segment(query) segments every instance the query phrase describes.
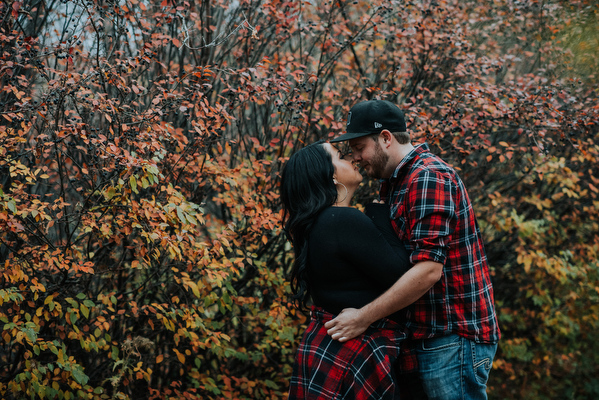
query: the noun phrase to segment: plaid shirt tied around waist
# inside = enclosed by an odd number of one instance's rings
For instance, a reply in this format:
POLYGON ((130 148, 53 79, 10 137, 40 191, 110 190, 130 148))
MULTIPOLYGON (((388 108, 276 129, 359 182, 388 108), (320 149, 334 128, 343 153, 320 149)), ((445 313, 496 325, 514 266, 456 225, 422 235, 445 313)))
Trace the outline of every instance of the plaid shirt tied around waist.
POLYGON ((359 400, 373 399, 388 400, 396 398, 397 392, 393 367, 400 353, 400 345, 405 336, 396 322, 385 319, 376 322, 363 334, 344 343, 334 340, 328 335, 324 323, 336 317, 320 308, 312 307, 311 321, 305 332, 297 352, 290 386, 289 399, 324 400, 354 399, 359 400))

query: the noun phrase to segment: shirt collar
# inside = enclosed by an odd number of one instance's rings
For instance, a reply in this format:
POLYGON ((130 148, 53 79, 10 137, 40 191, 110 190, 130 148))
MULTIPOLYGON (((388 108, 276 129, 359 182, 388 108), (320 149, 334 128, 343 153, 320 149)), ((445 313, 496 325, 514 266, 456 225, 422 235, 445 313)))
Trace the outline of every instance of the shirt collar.
POLYGON ((394 171, 390 179, 393 180, 397 179, 399 175, 401 170, 413 160, 416 156, 421 154, 425 152, 431 151, 426 143, 422 143, 422 144, 415 146, 413 150, 408 153, 400 162, 394 171))

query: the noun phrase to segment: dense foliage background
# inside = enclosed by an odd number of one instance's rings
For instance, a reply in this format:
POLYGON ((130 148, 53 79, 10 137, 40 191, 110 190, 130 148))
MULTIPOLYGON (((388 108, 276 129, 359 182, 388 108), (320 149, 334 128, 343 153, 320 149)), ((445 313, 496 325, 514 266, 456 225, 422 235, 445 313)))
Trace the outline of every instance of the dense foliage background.
MULTIPOLYGON (((285 399, 295 349, 306 319, 289 305, 286 275, 293 255, 281 231, 277 176, 288 155, 306 143, 342 132, 348 107, 363 99, 380 98, 393 100, 405 110, 415 143, 427 141, 434 151, 460 170, 478 214, 494 278, 496 299, 503 336, 489 385, 491 399, 596 399, 599 394, 599 199, 598 6, 593 0, 439 0, 435 1, 133 0, 10 0, 0 3, 0 393, 2 398, 120 398, 285 399)), ((377 194, 375 182, 364 185, 357 201, 362 204, 377 194)))

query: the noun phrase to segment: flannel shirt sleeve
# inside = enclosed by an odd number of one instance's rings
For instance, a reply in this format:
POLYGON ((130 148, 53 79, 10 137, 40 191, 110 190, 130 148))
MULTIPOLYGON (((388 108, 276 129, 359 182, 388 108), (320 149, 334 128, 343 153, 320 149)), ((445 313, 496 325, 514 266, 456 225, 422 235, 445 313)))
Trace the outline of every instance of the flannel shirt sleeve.
POLYGON ((408 227, 410 240, 413 250, 410 259, 411 263, 415 264, 422 261, 432 261, 444 264, 447 256, 448 246, 457 220, 456 209, 456 187, 450 175, 446 173, 429 169, 422 169, 412 180, 408 193, 408 209, 410 225, 408 227))

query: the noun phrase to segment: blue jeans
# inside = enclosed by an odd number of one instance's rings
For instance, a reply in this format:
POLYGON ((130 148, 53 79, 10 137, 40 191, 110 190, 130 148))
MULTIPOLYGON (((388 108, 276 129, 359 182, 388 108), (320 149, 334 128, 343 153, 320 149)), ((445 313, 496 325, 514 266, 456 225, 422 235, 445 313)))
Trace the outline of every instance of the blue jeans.
POLYGON ((442 337, 422 340, 417 343, 418 373, 399 376, 399 384, 411 394, 401 399, 456 400, 487 400, 486 385, 494 356, 497 348, 497 344, 481 344, 454 334, 442 337))

